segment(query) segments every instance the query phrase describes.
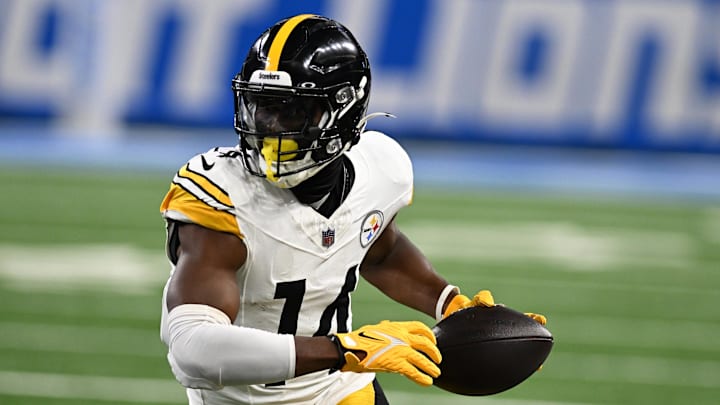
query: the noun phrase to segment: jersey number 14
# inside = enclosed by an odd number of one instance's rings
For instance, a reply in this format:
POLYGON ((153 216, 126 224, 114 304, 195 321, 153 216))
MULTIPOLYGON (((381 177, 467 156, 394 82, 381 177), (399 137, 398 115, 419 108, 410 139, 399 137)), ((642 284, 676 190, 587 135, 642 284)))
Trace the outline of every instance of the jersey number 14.
MULTIPOLYGON (((336 316, 337 333, 344 333, 348 332, 348 328, 347 321, 349 316, 350 294, 355 289, 357 281, 356 273, 357 265, 354 265, 347 271, 344 284, 335 300, 324 310, 320 319, 319 326, 313 336, 325 336, 330 334, 331 325, 333 316, 336 316)), ((297 326, 299 314, 306 289, 306 279, 277 283, 274 298, 277 299, 285 299, 278 329, 278 333, 283 334, 295 334, 297 331, 297 326)))

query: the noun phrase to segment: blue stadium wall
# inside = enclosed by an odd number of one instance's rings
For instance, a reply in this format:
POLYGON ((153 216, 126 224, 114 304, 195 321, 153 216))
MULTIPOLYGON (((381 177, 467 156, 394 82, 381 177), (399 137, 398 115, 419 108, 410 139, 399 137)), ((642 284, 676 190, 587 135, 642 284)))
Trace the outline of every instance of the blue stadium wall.
POLYGON ((654 150, 669 150, 720 153, 720 0, 502 0, 345 0, 341 1, 205 0, 0 0, 0 134, 11 123, 41 122, 55 128, 103 133, 141 126, 182 127, 232 130, 232 98, 229 81, 240 67, 248 47, 263 29, 285 16, 308 12, 327 15, 347 24, 368 51, 373 67, 371 111, 389 111, 399 118, 372 120, 370 127, 386 131, 399 138, 654 150))

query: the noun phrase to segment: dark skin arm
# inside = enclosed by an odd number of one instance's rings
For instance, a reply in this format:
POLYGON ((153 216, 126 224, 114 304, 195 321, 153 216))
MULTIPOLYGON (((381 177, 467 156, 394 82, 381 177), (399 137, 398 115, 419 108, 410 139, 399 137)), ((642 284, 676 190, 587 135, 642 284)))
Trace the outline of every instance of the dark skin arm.
MULTIPOLYGON (((247 257, 247 250, 243 241, 234 235, 215 231, 192 224, 179 225, 180 246, 177 253, 179 258, 168 288, 167 303, 168 311, 181 304, 204 304, 218 308, 233 321, 240 308, 239 289, 236 279, 236 271, 244 264, 247 257)), ((436 299, 447 283, 438 275, 424 256, 398 229, 393 219, 368 252, 361 268, 363 277, 394 300, 434 317, 436 299)), ((338 353, 334 344, 324 337, 311 337, 295 336, 296 360, 295 376, 331 368, 338 362, 338 353)), ((364 357, 364 352, 355 352, 360 358, 364 357)))
MULTIPOLYGON (((240 308, 239 289, 236 280, 236 271, 244 264, 247 257, 247 250, 243 241, 235 235, 215 231, 192 224, 181 224, 179 230, 180 246, 177 253, 179 258, 172 278, 168 287, 167 302, 168 311, 182 304, 204 304, 217 308, 226 314, 233 321, 240 308)), ((338 353, 334 344, 325 337, 309 337, 295 336, 296 360, 295 376, 301 375, 333 367, 338 362, 338 353)))
MULTIPOLYGON (((428 260, 412 242, 399 230, 394 218, 368 252, 360 268, 360 274, 369 282, 388 296, 398 302, 435 318, 435 306, 442 291, 448 283, 436 272, 428 260)), ((443 310, 452 297, 458 294, 453 291, 446 301, 443 310)))

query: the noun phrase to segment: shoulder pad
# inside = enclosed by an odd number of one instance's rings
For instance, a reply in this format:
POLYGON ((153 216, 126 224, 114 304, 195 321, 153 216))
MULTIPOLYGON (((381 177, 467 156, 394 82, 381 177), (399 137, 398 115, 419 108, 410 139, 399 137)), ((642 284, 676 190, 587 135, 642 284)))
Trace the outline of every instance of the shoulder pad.
POLYGON ((218 231, 232 233, 242 238, 234 213, 235 208, 228 192, 224 186, 223 164, 219 164, 218 158, 225 148, 216 148, 206 153, 195 156, 178 171, 174 177, 170 188, 161 205, 160 210, 165 218, 194 223, 218 231))

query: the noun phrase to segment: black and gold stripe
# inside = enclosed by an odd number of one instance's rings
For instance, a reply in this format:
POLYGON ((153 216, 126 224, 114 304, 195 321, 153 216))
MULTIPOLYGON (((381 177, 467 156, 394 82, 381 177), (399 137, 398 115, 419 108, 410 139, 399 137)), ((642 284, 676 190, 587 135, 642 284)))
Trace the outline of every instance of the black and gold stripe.
POLYGON ((312 14, 301 14, 288 19, 279 29, 272 40, 268 53, 265 70, 273 71, 277 71, 279 65, 282 52, 288 39, 293 31, 302 21, 316 16, 312 14))
POLYGON ((221 205, 229 209, 233 209, 233 205, 228 193, 225 190, 210 179, 202 174, 198 172, 191 170, 188 163, 179 170, 176 177, 175 181, 178 185, 183 183, 181 179, 186 179, 191 182, 205 194, 221 205))
POLYGON ((227 191, 206 176, 189 168, 189 164, 185 164, 178 172, 173 180, 169 190, 160 206, 160 210, 166 217, 179 220, 187 220, 210 229, 233 234, 241 238, 243 237, 234 214, 234 207, 227 191), (178 218, 174 213, 178 213, 182 217, 178 218))
POLYGON ((230 233, 242 238, 243 236, 237 223, 235 215, 231 212, 217 209, 184 188, 173 182, 160 207, 160 211, 166 217, 178 220, 188 220, 196 224, 216 231, 230 233), (184 218, 178 218, 173 212, 181 214, 184 218))

